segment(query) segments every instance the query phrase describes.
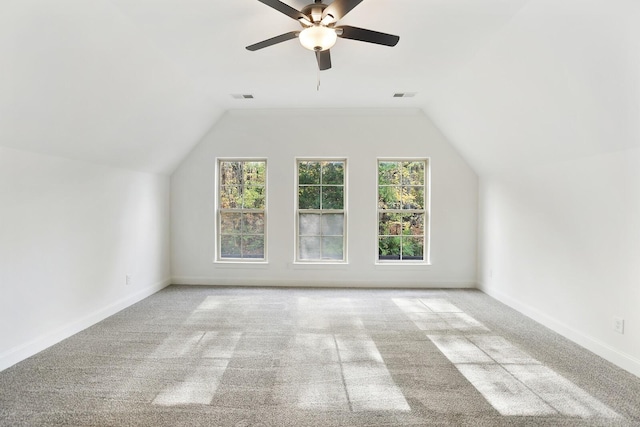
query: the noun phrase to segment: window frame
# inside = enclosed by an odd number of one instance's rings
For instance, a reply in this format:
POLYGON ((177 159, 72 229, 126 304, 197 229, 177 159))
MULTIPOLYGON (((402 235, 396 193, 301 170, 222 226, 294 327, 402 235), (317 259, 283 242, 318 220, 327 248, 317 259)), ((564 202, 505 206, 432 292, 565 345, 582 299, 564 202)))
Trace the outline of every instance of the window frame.
MULTIPOLYGON (((430 212, 431 202, 431 159, 428 157, 380 157, 376 159, 375 178, 375 207, 376 223, 375 244, 375 265, 400 265, 404 266, 417 265, 431 265, 430 248, 431 235, 430 231, 431 217, 430 212), (399 163, 408 162, 424 162, 424 182, 423 189, 424 205, 423 209, 382 209, 379 207, 380 187, 379 177, 380 163, 387 162, 399 163), (402 259, 402 251, 399 259, 380 259, 380 214, 384 212, 393 213, 421 213, 424 215, 423 226, 423 255, 422 259, 402 259)), ((403 187, 402 180, 398 186, 403 187)), ((403 235, 398 235, 402 240, 403 235)))
MULTIPOLYGON (((268 167, 268 162, 267 158, 257 157, 217 157, 215 165, 215 198, 214 196, 215 208, 214 212, 215 218, 215 254, 214 263, 249 264, 268 264, 268 167), (244 163, 259 162, 263 162, 265 166, 264 191, 264 209, 236 208, 229 208, 225 209, 221 208, 222 185, 221 166, 223 162, 240 162, 244 163), (263 258, 240 258, 222 257, 222 212, 255 213, 263 213, 263 258)), ((242 186, 246 185, 243 181, 242 186)))
MULTIPOLYGON (((323 264, 348 264, 347 234, 348 214, 348 161, 346 157, 297 157, 295 160, 294 211, 294 264, 310 264, 314 265, 323 264), (299 196, 300 186, 299 179, 300 175, 299 170, 299 165, 305 162, 339 162, 343 163, 343 209, 299 209, 299 196), (322 258, 322 250, 320 259, 300 259, 300 237, 305 237, 300 235, 300 215, 303 213, 316 214, 342 214, 343 218, 342 239, 342 259, 338 259, 322 258)), ((321 180, 318 186, 323 187, 321 172, 321 180)), ((322 234, 317 237, 323 238, 322 234)))

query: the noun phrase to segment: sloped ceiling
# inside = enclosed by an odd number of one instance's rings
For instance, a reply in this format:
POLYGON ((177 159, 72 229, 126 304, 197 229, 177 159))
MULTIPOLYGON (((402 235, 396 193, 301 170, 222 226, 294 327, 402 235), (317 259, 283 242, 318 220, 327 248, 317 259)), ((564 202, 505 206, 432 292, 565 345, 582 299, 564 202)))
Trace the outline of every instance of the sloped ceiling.
MULTIPOLYGON (((478 171, 484 173, 510 166, 528 165, 638 146, 640 131, 640 8, 636 0, 365 0, 340 22, 399 35, 401 41, 394 49, 340 38, 332 51, 333 69, 320 73, 320 91, 314 55, 294 40, 256 52, 248 52, 244 46, 299 28, 297 22, 254 0, 3 0, 0 16, 0 145, 156 173, 170 173, 227 108, 422 108, 478 171), (415 98, 393 98, 393 92, 418 92, 415 98), (231 94, 254 94, 254 100, 235 100, 231 94)), ((289 5, 301 9, 308 1, 286 0, 289 5)), ((322 132, 331 123, 319 123, 308 130, 322 132)))

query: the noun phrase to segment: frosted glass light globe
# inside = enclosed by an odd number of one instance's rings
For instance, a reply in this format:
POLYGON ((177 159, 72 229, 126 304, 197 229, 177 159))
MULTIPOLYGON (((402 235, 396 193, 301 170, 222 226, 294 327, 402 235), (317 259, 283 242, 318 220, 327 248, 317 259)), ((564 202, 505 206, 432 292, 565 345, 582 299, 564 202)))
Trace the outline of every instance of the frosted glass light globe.
POLYGON ((300 43, 306 48, 313 51, 323 51, 329 49, 335 45, 337 38, 336 33, 334 29, 319 25, 314 25, 314 26, 306 28, 300 32, 299 37, 300 43))

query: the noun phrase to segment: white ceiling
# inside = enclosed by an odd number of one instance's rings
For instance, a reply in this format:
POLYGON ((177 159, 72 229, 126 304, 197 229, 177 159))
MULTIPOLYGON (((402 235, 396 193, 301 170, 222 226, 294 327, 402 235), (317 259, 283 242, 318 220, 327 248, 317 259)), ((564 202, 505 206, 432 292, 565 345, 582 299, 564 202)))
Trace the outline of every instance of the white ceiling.
MULTIPOLYGON (((255 108, 421 108, 480 173, 511 166, 563 160, 638 146, 640 135, 640 2, 633 0, 364 0, 341 23, 400 35, 400 42, 394 49, 340 38, 332 51, 333 69, 320 73, 321 89, 316 91, 318 74, 314 55, 293 40, 255 52, 246 51, 245 46, 299 28, 296 21, 254 0, 0 0, 0 145, 156 173, 170 173, 227 109, 255 108), (418 92, 415 98, 392 98, 393 92, 418 92), (238 93, 253 93, 254 100, 235 100, 230 95, 238 93)), ((308 1, 286 0, 288 4, 300 10, 308 1)))

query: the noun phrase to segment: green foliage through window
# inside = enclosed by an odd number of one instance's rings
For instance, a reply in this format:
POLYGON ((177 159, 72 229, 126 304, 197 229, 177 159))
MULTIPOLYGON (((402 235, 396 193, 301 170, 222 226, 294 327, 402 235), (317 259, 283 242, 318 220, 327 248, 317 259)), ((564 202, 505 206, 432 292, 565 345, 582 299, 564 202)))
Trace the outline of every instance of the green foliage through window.
POLYGON ((219 223, 219 258, 240 259, 265 259, 265 218, 266 196, 266 161, 219 161, 219 187, 218 191, 219 223))
POLYGON ((325 161, 305 160, 298 162, 298 228, 297 259, 301 261, 344 261, 344 215, 345 193, 345 162, 330 160, 325 161))
POLYGON ((378 246, 379 260, 424 260, 425 254, 425 240, 426 196, 425 191, 426 161, 378 161, 378 246))

